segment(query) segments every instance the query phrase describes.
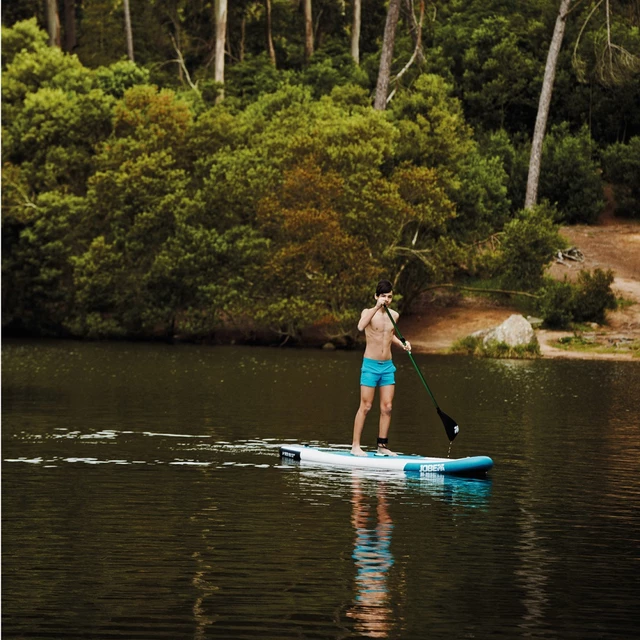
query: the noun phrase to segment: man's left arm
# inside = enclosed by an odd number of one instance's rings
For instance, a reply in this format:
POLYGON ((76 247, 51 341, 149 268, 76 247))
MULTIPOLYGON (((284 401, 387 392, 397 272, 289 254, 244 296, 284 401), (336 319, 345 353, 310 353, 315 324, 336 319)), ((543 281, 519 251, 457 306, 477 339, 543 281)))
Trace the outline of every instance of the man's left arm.
MULTIPOLYGON (((396 334, 394 329, 392 339, 392 343, 402 348, 407 351, 411 352, 411 345, 409 341, 405 339, 404 344, 396 334)), ((394 321, 397 323, 400 314, 394 313, 394 321)))

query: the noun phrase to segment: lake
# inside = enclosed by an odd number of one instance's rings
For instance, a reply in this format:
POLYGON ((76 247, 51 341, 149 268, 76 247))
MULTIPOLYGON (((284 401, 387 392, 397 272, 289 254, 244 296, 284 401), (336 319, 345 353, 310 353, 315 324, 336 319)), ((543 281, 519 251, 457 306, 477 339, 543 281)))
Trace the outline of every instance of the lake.
MULTIPOLYGON (((2 347, 2 613, 4 638, 231 638, 552 638, 577 640, 638 637, 640 580, 640 362, 552 361, 500 361, 426 355, 414 355, 442 409, 457 420, 461 429, 450 456, 489 455, 495 464, 487 480, 403 476, 348 470, 331 471, 279 460, 280 442, 348 445, 358 401, 361 353, 247 347, 4 340, 2 347)), ((449 443, 432 403, 404 352, 393 355, 399 371, 389 446, 403 452, 446 457, 449 443)), ((373 448, 377 432, 377 411, 368 416, 362 444, 373 448)))

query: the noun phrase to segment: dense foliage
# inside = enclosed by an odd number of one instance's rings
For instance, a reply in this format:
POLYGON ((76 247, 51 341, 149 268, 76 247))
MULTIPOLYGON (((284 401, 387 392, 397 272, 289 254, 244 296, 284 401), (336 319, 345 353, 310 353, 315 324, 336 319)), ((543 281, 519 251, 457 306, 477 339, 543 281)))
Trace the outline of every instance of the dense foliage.
MULTIPOLYGON (((551 127, 545 146, 540 191, 544 206, 522 212, 531 131, 555 9, 546 2, 527 3, 527 15, 514 13, 507 2, 447 2, 426 16, 422 29, 424 52, 392 86, 395 93, 384 113, 371 108, 386 9, 381 1, 365 2, 360 65, 349 56, 350 5, 330 0, 317 1, 316 53, 305 61, 302 17, 288 1, 272 0, 276 66, 264 52, 264 4, 246 1, 231 6, 224 101, 210 71, 212 32, 210 3, 158 2, 132 3, 137 63, 124 60, 121 5, 99 0, 76 3, 78 39, 72 55, 49 45, 46 32, 37 27, 40 7, 28 2, 3 4, 2 52, 3 252, 3 327, 14 331, 85 336, 209 336, 231 328, 249 340, 258 336, 351 338, 355 321, 379 277, 391 277, 407 306, 428 285, 471 274, 496 278, 510 287, 534 290, 543 285, 544 267, 560 244, 557 221, 593 221, 604 205, 602 168, 625 215, 637 215, 640 120, 640 83, 635 75, 604 87, 586 57, 579 75, 567 52, 558 73, 551 127), (185 64, 176 64, 176 47, 185 64)), ((406 13, 396 41, 395 73, 407 64, 415 47, 406 13)), ((615 32, 628 49, 640 51, 640 35, 624 11, 614 15, 615 32)), ((578 11, 570 26, 574 42, 583 24, 578 11)), ((586 29, 593 42, 600 26, 586 29)))
POLYGON ((541 290, 541 296, 538 302, 538 309, 544 320, 546 326, 553 328, 568 328, 572 323, 593 322, 601 324, 605 322, 605 314, 607 310, 615 310, 618 303, 610 287, 615 276, 611 270, 604 271, 596 268, 592 273, 583 269, 579 272, 577 283, 573 286, 566 278, 560 282, 548 279, 541 290))

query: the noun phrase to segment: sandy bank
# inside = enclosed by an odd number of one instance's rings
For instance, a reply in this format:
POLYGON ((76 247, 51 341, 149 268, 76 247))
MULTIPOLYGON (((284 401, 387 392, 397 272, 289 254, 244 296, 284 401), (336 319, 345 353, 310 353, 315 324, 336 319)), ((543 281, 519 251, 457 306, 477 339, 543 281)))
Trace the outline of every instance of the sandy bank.
MULTIPOLYGON (((562 233, 571 246, 578 247, 585 257, 584 262, 554 262, 549 269, 549 274, 556 279, 575 279, 581 269, 610 269, 614 271, 615 279, 612 287, 617 296, 624 298, 627 303, 618 310, 608 314, 606 325, 594 329, 593 338, 601 347, 610 347, 631 340, 640 340, 640 224, 636 222, 613 222, 609 219, 596 226, 581 225, 563 228, 562 233)), ((422 302, 415 314, 404 316, 401 321, 403 334, 410 340, 416 353, 446 353, 456 341, 478 330, 496 326, 518 311, 513 306, 501 306, 485 299, 466 296, 443 296, 422 302)), ((539 330, 537 334, 542 354, 546 358, 565 358, 640 361, 627 352, 599 353, 592 351, 566 350, 557 346, 559 338, 573 335, 572 332, 539 330)))

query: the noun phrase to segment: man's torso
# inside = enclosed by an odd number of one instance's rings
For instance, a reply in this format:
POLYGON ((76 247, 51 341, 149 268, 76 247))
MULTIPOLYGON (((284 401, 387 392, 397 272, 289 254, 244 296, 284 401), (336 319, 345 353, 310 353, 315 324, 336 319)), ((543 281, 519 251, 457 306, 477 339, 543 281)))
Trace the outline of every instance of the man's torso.
MULTIPOLYGON (((369 324, 365 329, 366 343, 366 347, 364 357, 376 360, 389 360, 392 358, 391 347, 394 331, 393 325, 384 309, 380 308, 377 313, 373 316, 369 324)), ((394 316, 398 315, 394 311, 390 311, 394 316)))

